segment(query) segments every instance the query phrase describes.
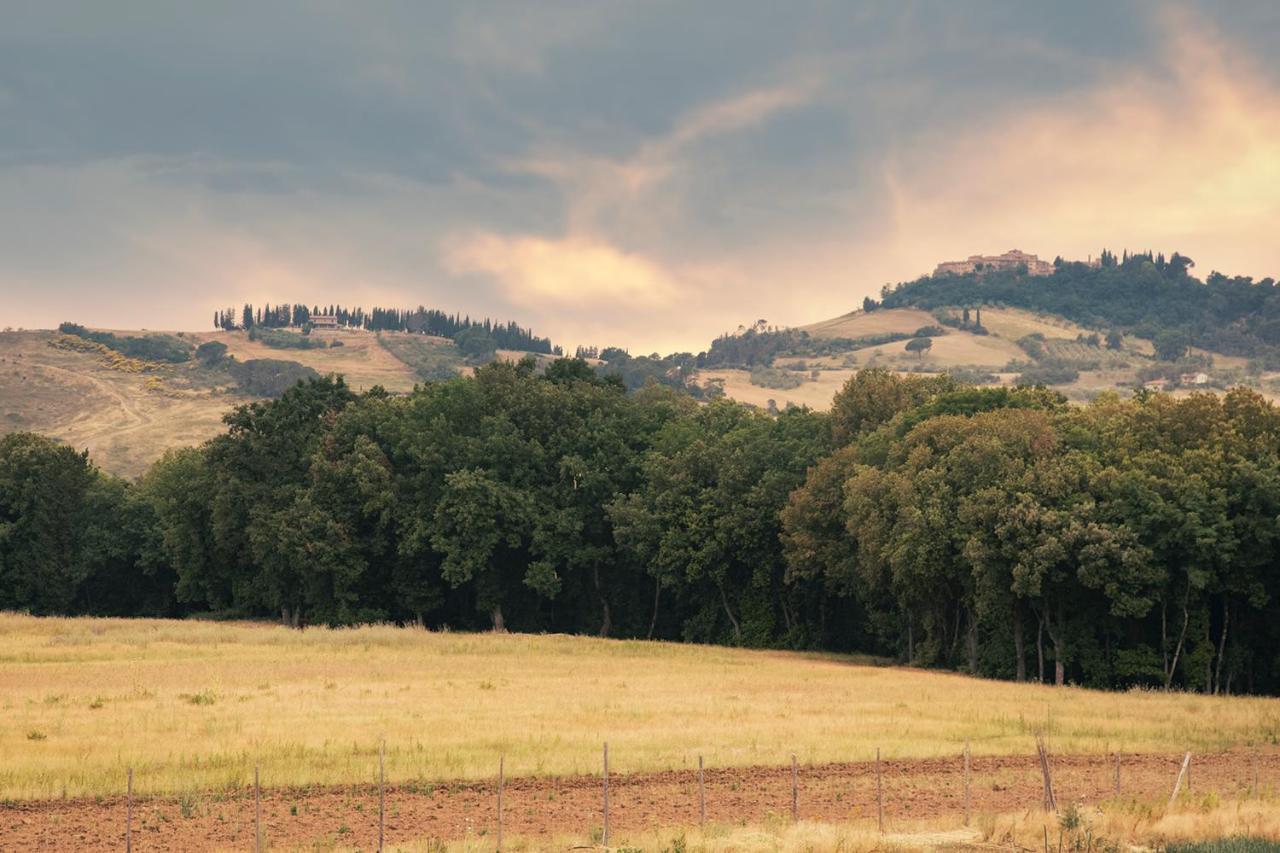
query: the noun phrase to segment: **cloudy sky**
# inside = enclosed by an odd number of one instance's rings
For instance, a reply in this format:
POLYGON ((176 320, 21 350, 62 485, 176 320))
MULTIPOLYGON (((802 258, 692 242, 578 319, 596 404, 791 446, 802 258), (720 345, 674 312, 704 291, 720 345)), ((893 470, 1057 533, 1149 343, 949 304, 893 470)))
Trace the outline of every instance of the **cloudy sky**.
POLYGON ((248 301, 417 305, 516 319, 563 343, 619 344, 640 351, 704 348, 713 335, 758 318, 793 326, 843 313, 888 282, 914 278, 939 260, 1016 247, 1046 256, 1086 257, 1103 247, 1181 251, 1197 260, 1197 272, 1280 275, 1280 4, 1076 2, 696 2, 270 2, 0 1, 0 325, 49 327, 64 319, 115 328, 206 328, 216 307, 248 301))

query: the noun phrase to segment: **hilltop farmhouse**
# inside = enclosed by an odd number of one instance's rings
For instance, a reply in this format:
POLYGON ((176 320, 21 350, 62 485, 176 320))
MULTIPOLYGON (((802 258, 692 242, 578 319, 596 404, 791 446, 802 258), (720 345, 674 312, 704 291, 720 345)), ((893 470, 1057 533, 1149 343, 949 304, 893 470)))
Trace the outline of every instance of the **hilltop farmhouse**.
POLYGON ((1049 262, 1043 261, 1035 255, 1013 249, 1003 254, 990 256, 980 255, 971 255, 965 260, 938 263, 933 275, 981 273, 993 270, 1016 270, 1025 265, 1027 272, 1032 275, 1050 275, 1055 267, 1049 262))

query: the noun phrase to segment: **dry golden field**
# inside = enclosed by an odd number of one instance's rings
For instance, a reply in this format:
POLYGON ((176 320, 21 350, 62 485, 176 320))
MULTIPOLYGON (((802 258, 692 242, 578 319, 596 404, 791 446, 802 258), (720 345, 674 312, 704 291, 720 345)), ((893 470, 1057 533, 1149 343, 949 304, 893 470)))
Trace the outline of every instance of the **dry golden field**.
POLYGON ((858 338, 887 333, 913 334, 920 327, 937 324, 930 312, 918 309, 884 309, 871 312, 857 311, 800 328, 817 338, 858 338))
POLYGON ((698 371, 697 378, 700 383, 713 378, 723 380, 725 392, 728 398, 762 408, 766 407, 769 400, 773 400, 779 409, 785 408, 788 403, 821 411, 829 409, 834 396, 855 373, 854 369, 829 369, 820 371, 817 381, 807 380, 797 387, 788 389, 772 388, 751 384, 751 371, 734 369, 698 371))
POLYGON ((887 759, 955 755, 968 739, 976 756, 1028 754, 1035 734, 1046 731, 1058 753, 1218 751, 1229 747, 1274 742, 1280 732, 1280 707, 1275 700, 1138 692, 1117 694, 1000 682, 887 666, 845 657, 571 637, 436 633, 390 626, 295 631, 273 625, 184 621, 39 618, 0 613, 0 799, 34 799, 117 793, 126 767, 133 766, 142 794, 235 788, 249 782, 256 762, 273 786, 370 782, 380 740, 386 739, 388 780, 489 778, 501 754, 511 776, 563 775, 594 771, 606 739, 617 773, 689 768, 700 753, 716 768, 783 764, 792 751, 805 763, 868 760, 879 747, 887 759))
POLYGON ((1026 353, 1014 342, 994 335, 980 336, 949 328, 947 334, 932 338, 932 347, 923 357, 905 350, 906 342, 901 341, 855 350, 860 365, 866 365, 875 357, 881 366, 902 370, 920 364, 937 368, 979 367, 994 371, 1003 368, 1010 360, 1027 359, 1026 353))

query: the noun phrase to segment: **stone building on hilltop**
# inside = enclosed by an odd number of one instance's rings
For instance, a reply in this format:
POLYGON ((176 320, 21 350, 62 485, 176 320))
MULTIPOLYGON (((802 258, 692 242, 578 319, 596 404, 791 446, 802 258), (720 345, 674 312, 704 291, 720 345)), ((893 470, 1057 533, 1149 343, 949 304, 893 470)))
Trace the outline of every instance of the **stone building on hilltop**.
POLYGON ((1051 263, 1041 260, 1038 256, 1013 249, 1003 254, 990 256, 972 255, 965 260, 938 263, 933 275, 981 273, 993 270, 1016 270, 1025 265, 1027 273, 1031 275, 1049 275, 1055 270, 1051 263))

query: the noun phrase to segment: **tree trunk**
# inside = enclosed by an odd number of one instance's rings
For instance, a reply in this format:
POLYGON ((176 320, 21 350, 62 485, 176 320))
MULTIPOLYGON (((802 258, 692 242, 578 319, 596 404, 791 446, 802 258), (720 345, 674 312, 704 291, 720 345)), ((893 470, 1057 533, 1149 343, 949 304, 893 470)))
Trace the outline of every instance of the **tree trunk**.
POLYGON ((1214 656, 1212 652, 1213 647, 1213 643, 1211 635, 1211 605, 1206 604, 1206 614, 1204 639, 1205 643, 1211 651, 1210 655, 1205 658, 1205 674, 1204 687, 1203 691, 1206 695, 1210 695, 1213 691, 1213 668, 1214 656))
POLYGON ((736 643, 741 643, 741 631, 740 626, 730 607, 723 585, 717 584, 718 589, 721 597, 724 610, 733 627, 734 638, 736 643))
POLYGON ((1222 623, 1214 681, 1214 694, 1222 693, 1222 670, 1228 634, 1229 612, 1229 600, 1225 594, 1223 600, 1222 623))
POLYGON ((1055 658, 1055 685, 1060 687, 1064 685, 1065 681, 1065 666, 1062 636, 1064 622, 1062 605, 1059 603, 1058 614, 1058 628, 1056 633, 1053 637, 1055 658))
POLYGON ((1162 599, 1161 604, 1161 642, 1162 664, 1165 680, 1167 690, 1170 678, 1167 630, 1167 602, 1162 599))
POLYGON ((291 626, 295 629, 299 628, 301 623, 301 613, 302 609, 301 605, 295 605, 292 611, 291 620, 291 626))
POLYGON ((1184 645, 1189 621, 1189 611, 1188 607, 1190 588, 1188 585, 1183 604, 1184 619, 1179 638, 1172 660, 1166 673, 1165 687, 1166 691, 1170 689, 1172 680, 1184 645))
POLYGON ((957 605, 955 613, 954 627, 947 659, 948 666, 954 665, 956 654, 959 644, 962 616, 963 611, 961 606, 957 605))
POLYGON ((292 624, 290 609, 287 605, 281 605, 281 624, 286 627, 290 627, 292 624))
POLYGON ((908 613, 907 620, 907 629, 908 649, 907 664, 913 663, 914 659, 913 625, 913 621, 910 613, 908 613))
POLYGON ((498 633, 506 633, 504 616, 500 605, 495 605, 491 611, 492 627, 493 632, 498 633))
POLYGON ((655 592, 652 615, 647 637, 653 639, 656 627, 656 623, 658 618, 661 587, 660 579, 655 576, 655 592))
POLYGON ((1042 614, 1037 613, 1038 624, 1036 644, 1037 646, 1038 670, 1038 683, 1043 684, 1045 679, 1045 664, 1043 640, 1044 626, 1044 618, 1042 614))
POLYGON ((1023 628, 1020 608, 1015 600, 1013 607, 1013 635, 1015 650, 1015 657, 1016 681, 1021 682, 1026 682, 1026 669, 1023 628))
POLYGON ((1057 622, 1058 626, 1056 632, 1053 626, 1053 622, 1048 618, 1048 608, 1046 608, 1043 623, 1053 645, 1054 659, 1054 680, 1055 686, 1063 686, 1065 682, 1065 668, 1062 637, 1063 619, 1061 606, 1059 606, 1057 622))
POLYGON ((600 595, 600 602, 602 609, 602 621, 599 633, 599 637, 606 637, 610 635, 612 626, 611 619, 611 611, 608 602, 603 595, 600 595))
POLYGON ((978 642, 977 623, 971 610, 967 615, 968 619, 967 643, 969 663, 969 671, 971 675, 976 675, 978 671, 978 642))
POLYGON ((599 632, 599 636, 606 637, 611 633, 611 614, 608 602, 602 590, 598 564, 594 564, 592 568, 593 579, 594 585, 599 603, 602 609, 602 620, 599 632))

